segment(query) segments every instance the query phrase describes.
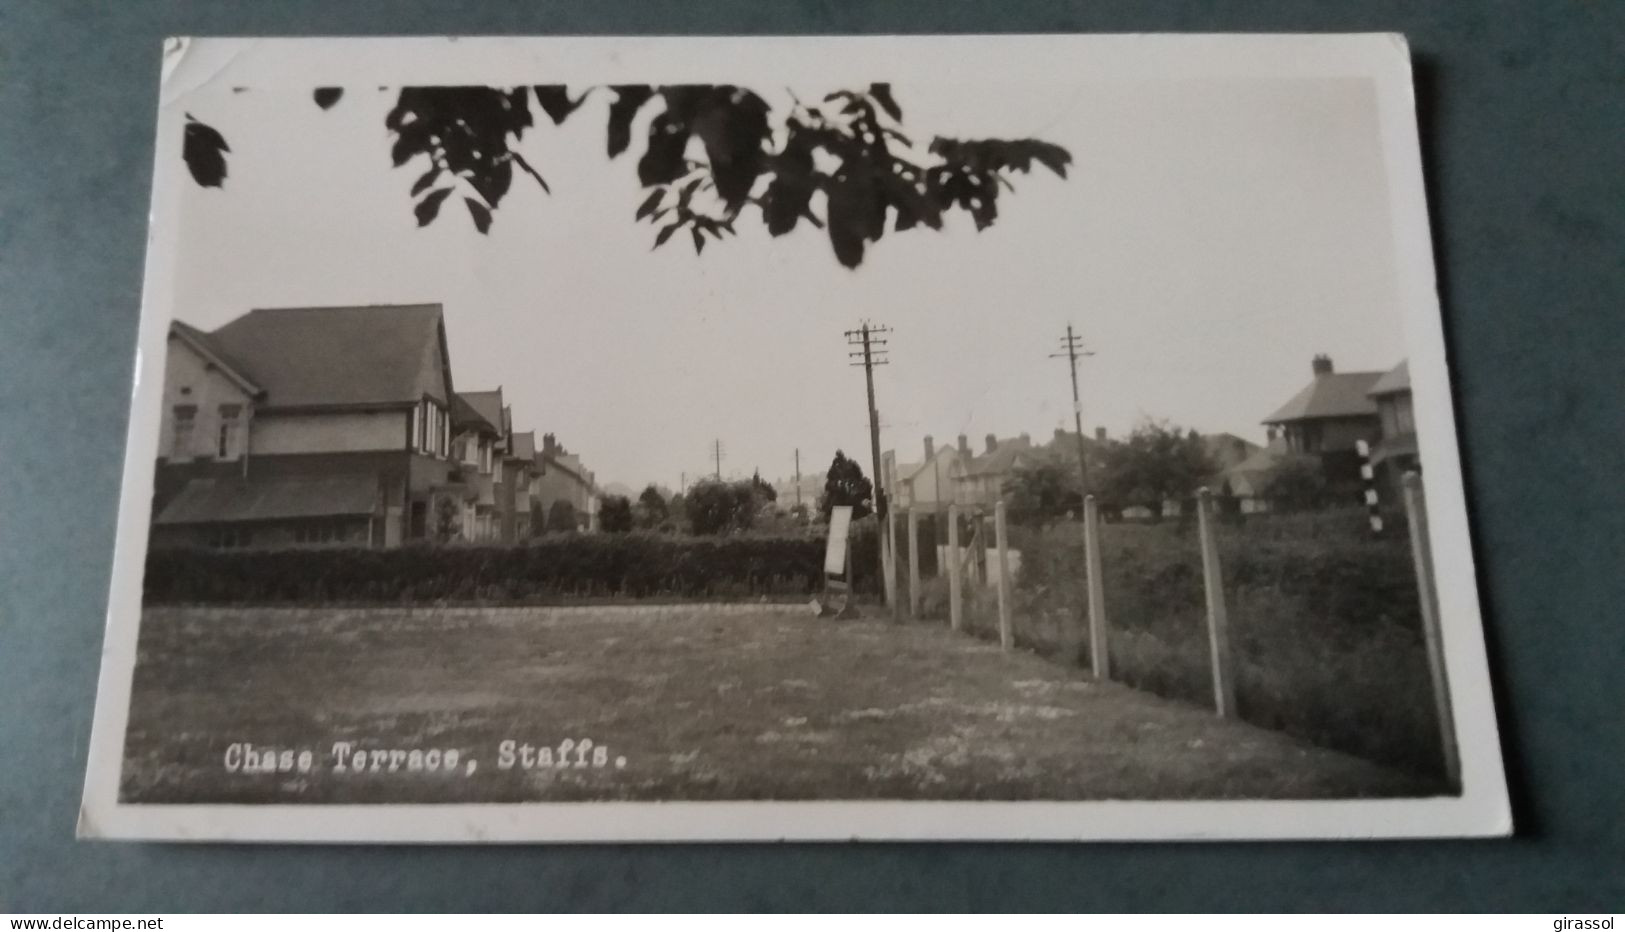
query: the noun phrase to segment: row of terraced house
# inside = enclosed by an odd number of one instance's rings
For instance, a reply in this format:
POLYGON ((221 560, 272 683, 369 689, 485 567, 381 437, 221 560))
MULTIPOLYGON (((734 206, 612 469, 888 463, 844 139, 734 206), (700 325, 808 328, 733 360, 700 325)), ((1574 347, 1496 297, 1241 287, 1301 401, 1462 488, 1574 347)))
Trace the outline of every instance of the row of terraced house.
POLYGON ((547 433, 539 449, 533 431, 515 431, 513 410, 500 389, 458 392, 440 304, 255 309, 208 333, 177 320, 170 327, 164 374, 162 421, 154 482, 153 544, 221 547, 394 546, 413 541, 519 541, 545 530, 596 530, 598 493, 592 471, 547 433))
MULTIPOLYGON (((1269 511, 1268 483, 1276 468, 1298 456, 1318 461, 1332 501, 1351 504, 1363 500, 1365 485, 1361 467, 1369 462, 1384 501, 1397 502, 1399 476, 1420 468, 1408 366, 1403 360, 1391 369, 1340 373, 1326 354, 1311 359, 1311 380, 1264 420, 1266 443, 1262 446, 1229 433, 1203 434, 1201 439, 1217 471, 1207 482, 1210 487, 1236 499, 1242 511, 1269 511)), ((924 438, 921 460, 905 461, 892 450, 883 454, 882 483, 896 506, 933 508, 953 504, 985 511, 1004 496, 1007 484, 1018 469, 1044 461, 1060 461, 1075 469, 1080 447, 1091 471, 1102 470, 1109 441, 1103 427, 1080 441, 1075 433, 1057 428, 1048 443, 1036 443, 1027 433, 1005 439, 989 433, 978 452, 962 433, 955 444, 937 444, 930 435, 924 438)), ((1162 515, 1178 515, 1182 502, 1164 502, 1162 515)), ((1149 511, 1138 507, 1124 510, 1126 517, 1149 517, 1149 511)), ((815 497, 820 479, 804 491, 815 497)))

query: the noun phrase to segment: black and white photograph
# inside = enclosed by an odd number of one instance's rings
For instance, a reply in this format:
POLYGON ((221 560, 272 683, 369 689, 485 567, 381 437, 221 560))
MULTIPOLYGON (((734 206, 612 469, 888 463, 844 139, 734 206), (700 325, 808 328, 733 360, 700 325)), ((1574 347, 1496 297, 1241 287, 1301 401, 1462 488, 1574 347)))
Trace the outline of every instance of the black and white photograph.
POLYGON ((100 692, 79 832, 83 837, 260 841, 1329 838, 1505 835, 1511 828, 1485 656, 1404 39, 1389 35, 169 40, 165 45, 140 345, 100 692))

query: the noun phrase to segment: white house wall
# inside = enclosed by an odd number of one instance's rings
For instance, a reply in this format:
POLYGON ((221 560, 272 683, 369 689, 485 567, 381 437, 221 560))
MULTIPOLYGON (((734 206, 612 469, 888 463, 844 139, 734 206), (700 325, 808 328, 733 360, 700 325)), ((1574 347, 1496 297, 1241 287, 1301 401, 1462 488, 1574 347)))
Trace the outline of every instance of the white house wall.
MULTIPOLYGON (((183 462, 199 457, 214 458, 217 454, 221 405, 242 405, 237 438, 239 446, 251 414, 251 399, 238 385, 209 363, 182 339, 173 338, 169 340, 166 363, 159 454, 173 462, 183 462), (194 406, 196 411, 191 439, 186 450, 175 450, 175 407, 185 405, 194 406)), ((235 458, 238 451, 231 451, 229 458, 235 458)))

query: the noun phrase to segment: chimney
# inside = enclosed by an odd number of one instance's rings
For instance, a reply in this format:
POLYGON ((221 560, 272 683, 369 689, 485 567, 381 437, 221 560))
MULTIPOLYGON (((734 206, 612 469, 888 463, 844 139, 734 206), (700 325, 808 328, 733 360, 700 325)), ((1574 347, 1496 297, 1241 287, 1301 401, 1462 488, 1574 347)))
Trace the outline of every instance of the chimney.
POLYGON ((923 445, 925 458, 924 462, 929 462, 934 455, 935 450, 932 436, 926 435, 923 441, 923 445))
POLYGON ((1053 442, 1058 444, 1066 439, 1066 431, 1059 427, 1054 429, 1053 442))
POLYGON ((985 438, 986 453, 992 453, 997 449, 998 443, 996 436, 992 433, 988 433, 985 438))
POLYGON ((1333 363, 1330 357, 1325 354, 1319 354, 1312 358, 1312 369, 1313 373, 1316 378, 1327 375, 1332 374, 1334 370, 1333 363))
POLYGON ((968 458, 970 455, 970 449, 966 434, 960 433, 957 439, 957 445, 961 455, 968 458))
POLYGON ((1105 427, 1101 426, 1097 426, 1095 429, 1095 440, 1099 443, 1105 443, 1107 440, 1107 432, 1105 427))
POLYGON ((543 451, 544 455, 553 456, 557 450, 556 437, 550 432, 543 435, 543 451))

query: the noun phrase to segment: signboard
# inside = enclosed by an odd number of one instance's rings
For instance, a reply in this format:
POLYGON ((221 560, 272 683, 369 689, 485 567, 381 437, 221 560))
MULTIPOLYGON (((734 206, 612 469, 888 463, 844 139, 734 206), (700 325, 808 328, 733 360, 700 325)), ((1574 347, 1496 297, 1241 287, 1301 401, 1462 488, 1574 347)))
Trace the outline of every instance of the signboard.
POLYGON ((833 506, 831 514, 824 566, 825 575, 841 575, 845 573, 846 551, 853 510, 853 506, 833 506))

